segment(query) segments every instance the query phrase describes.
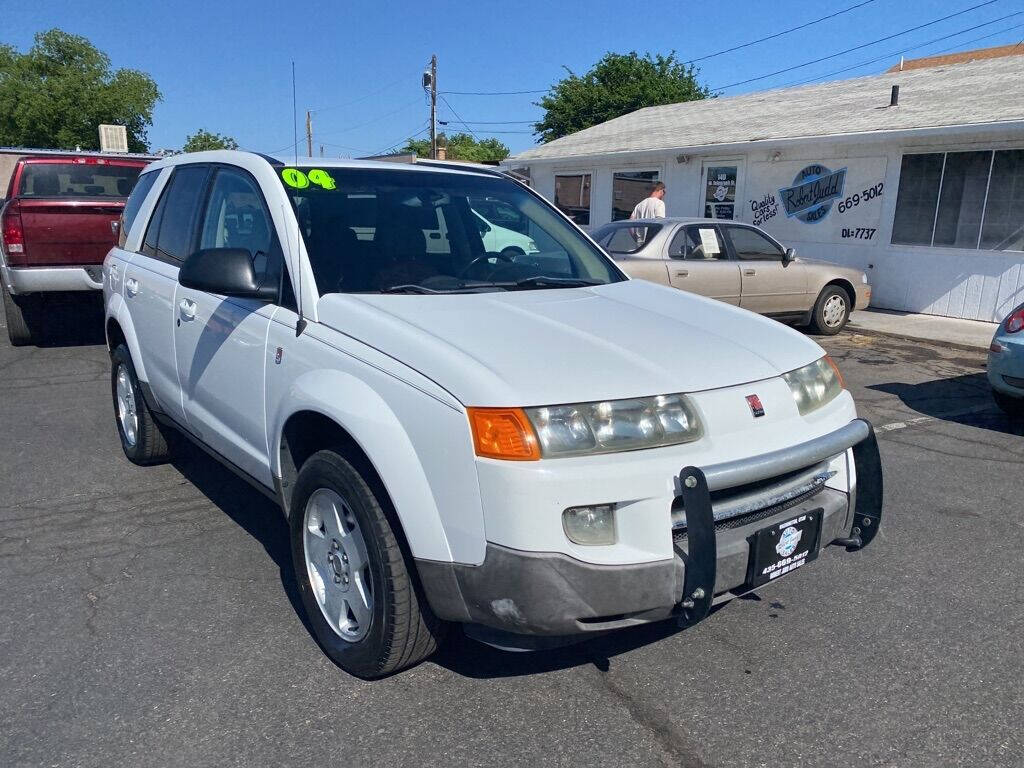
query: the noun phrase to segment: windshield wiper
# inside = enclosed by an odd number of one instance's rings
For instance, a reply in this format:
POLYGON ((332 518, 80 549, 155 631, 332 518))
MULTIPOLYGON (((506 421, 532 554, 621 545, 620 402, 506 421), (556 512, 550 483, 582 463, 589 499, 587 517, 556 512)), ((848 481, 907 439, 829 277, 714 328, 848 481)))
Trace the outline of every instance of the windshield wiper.
POLYGON ((448 293, 451 291, 433 289, 417 284, 396 284, 380 289, 379 293, 405 293, 428 294, 441 294, 448 293))
POLYGON ((551 276, 537 275, 509 282, 499 282, 489 283, 489 285, 513 290, 523 288, 555 288, 586 287, 602 285, 602 281, 577 278, 566 278, 551 276))

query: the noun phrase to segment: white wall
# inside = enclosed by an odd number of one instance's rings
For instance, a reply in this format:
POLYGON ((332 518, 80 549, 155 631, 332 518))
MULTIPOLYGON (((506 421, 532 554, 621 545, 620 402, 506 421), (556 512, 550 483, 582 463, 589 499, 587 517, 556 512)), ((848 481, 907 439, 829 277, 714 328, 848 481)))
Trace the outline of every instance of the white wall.
POLYGON ((652 153, 636 153, 568 161, 532 161, 515 163, 530 166, 534 188, 553 200, 555 174, 586 172, 593 173, 591 227, 608 222, 612 214, 612 171, 658 169, 667 187, 666 206, 668 216, 703 216, 702 162, 738 158, 745 171, 737 186, 738 219, 754 224, 751 202, 774 196, 778 212, 760 225, 806 258, 818 258, 864 269, 873 287, 872 305, 877 307, 997 322, 1024 299, 1024 253, 892 245, 890 241, 903 153, 1024 148, 1024 135, 988 132, 987 136, 952 131, 947 135, 909 141, 864 138, 789 142, 775 146, 757 144, 738 153, 717 152, 704 148, 652 153), (846 167, 844 196, 882 184, 882 195, 840 213, 837 200, 821 220, 809 223, 787 216, 778 190, 793 186, 796 173, 810 164, 820 164, 833 171, 846 167), (876 229, 870 239, 842 236, 844 230, 860 231, 876 229), (676 161, 682 153, 687 161, 676 161))

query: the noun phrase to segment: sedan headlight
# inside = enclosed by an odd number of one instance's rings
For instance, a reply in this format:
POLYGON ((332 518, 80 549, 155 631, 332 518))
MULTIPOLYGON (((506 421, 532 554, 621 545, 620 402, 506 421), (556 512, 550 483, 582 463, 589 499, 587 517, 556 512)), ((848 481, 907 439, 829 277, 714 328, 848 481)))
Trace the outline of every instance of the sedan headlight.
POLYGON ((673 445, 697 440, 703 432, 696 410, 685 395, 674 394, 654 397, 584 403, 524 409, 536 433, 543 457, 560 457, 633 450, 673 445))
POLYGON ((801 415, 806 415, 825 405, 841 393, 844 387, 844 383, 837 367, 828 355, 808 365, 783 375, 783 379, 787 382, 801 415))

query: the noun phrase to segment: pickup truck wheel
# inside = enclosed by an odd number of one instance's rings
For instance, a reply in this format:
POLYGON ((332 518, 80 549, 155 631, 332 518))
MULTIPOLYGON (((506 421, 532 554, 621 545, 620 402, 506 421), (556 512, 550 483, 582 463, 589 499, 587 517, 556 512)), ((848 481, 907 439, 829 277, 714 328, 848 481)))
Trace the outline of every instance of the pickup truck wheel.
POLYGON ((337 451, 319 451, 304 463, 298 475, 292 496, 290 523, 293 561, 303 605, 316 640, 328 657, 347 672, 365 679, 382 677, 417 663, 436 651, 445 627, 433 614, 417 590, 404 555, 378 494, 384 493, 377 482, 367 477, 337 451))
POLYGON ((811 326, 816 333, 823 335, 834 335, 840 332, 847 322, 851 309, 849 296, 843 289, 835 285, 829 285, 823 289, 816 302, 812 313, 811 326))
POLYGON ((127 458, 137 465, 148 465, 166 461, 170 454, 167 439, 154 419, 143 397, 128 347, 122 344, 115 348, 111 356, 112 364, 112 393, 116 424, 122 447, 127 458))
POLYGON ((16 299, 3 287, 3 300, 7 330, 10 342, 14 346, 24 346, 32 343, 33 339, 32 331, 26 316, 30 307, 26 306, 27 302, 31 300, 29 296, 16 299))

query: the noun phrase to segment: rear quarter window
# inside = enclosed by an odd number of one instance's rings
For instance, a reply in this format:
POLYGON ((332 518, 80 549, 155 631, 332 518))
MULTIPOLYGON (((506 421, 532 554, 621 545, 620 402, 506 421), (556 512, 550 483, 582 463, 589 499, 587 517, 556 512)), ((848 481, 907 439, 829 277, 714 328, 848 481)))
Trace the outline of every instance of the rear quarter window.
POLYGON ((141 171, 142 167, 101 164, 71 163, 26 163, 22 169, 19 196, 24 197, 127 198, 132 191, 141 171))
POLYGON ((159 175, 159 171, 151 171, 140 176, 126 203, 123 211, 119 234, 119 247, 124 247, 127 235, 133 224, 145 199, 159 175))

